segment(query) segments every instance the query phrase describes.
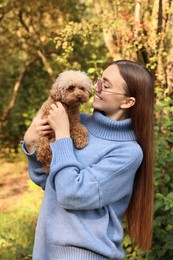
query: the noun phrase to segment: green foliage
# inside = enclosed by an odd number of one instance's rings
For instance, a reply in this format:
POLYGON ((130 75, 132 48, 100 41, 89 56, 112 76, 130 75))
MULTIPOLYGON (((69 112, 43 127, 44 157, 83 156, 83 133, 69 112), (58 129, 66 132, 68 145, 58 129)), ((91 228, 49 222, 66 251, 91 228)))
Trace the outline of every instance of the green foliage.
POLYGON ((0 242, 1 246, 1 259, 5 260, 14 259, 22 259, 26 256, 29 256, 32 251, 32 247, 34 236, 33 238, 34 230, 35 219, 31 214, 31 212, 26 213, 26 212, 21 211, 21 209, 17 211, 14 210, 13 212, 4 214, 1 218, 1 225, 3 226, 3 230, 2 230, 0 242))
POLYGON ((148 257, 149 260, 160 259, 165 260, 173 258, 173 191, 173 128, 173 100, 168 97, 162 98, 157 103, 155 107, 156 112, 155 133, 155 162, 156 160, 155 169, 155 208, 154 227, 153 248, 151 252, 148 257))
POLYGON ((173 133, 173 100, 168 97, 164 98, 162 93, 158 92, 157 95, 158 98, 155 107, 155 173, 154 177, 155 185, 154 221, 153 230, 153 245, 151 251, 147 254, 142 253, 139 249, 133 246, 130 239, 128 235, 126 235, 123 242, 123 246, 126 251, 126 259, 132 259, 136 260, 140 259, 155 260, 155 259, 162 260, 173 259, 173 191, 173 133))
MULTIPOLYGON (((37 62, 35 65, 28 69, 28 72, 25 77, 23 81, 21 90, 17 98, 16 104, 14 108, 9 115, 8 120, 3 123, 1 127, 1 148, 6 149, 6 151, 10 152, 14 149, 17 153, 18 151, 19 144, 23 137, 23 133, 24 133, 31 122, 32 119, 38 110, 41 105, 46 99, 48 95, 48 91, 51 85, 49 77, 42 71, 41 67, 41 63, 37 62), (32 82, 31 80, 32 77, 32 82)), ((2 102, 4 107, 6 107, 6 102, 2 102)))
POLYGON ((38 215, 38 211, 41 200, 42 194, 41 189, 39 192, 35 185, 29 182, 29 192, 25 194, 21 200, 8 210, 1 213, 1 218, 0 241, 0 259, 7 260, 11 260, 32 259, 32 250, 34 238, 35 228, 38 215), (37 198, 37 201, 34 199, 37 198))
POLYGON ((125 256, 124 260, 128 260, 126 259, 133 260, 145 260, 146 258, 146 254, 143 252, 137 247, 133 246, 130 238, 128 235, 126 235, 123 240, 123 247, 125 251, 125 256))

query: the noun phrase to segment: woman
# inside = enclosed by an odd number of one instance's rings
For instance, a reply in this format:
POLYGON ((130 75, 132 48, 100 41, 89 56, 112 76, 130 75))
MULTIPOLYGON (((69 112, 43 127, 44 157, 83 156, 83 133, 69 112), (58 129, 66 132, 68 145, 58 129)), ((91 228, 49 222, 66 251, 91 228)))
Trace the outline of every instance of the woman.
POLYGON ((152 115, 153 105, 153 81, 148 71, 142 66, 133 61, 121 60, 115 62, 104 71, 101 79, 94 86, 96 92, 93 103, 94 111, 93 115, 81 114, 81 122, 88 128, 89 138, 89 143, 84 149, 78 150, 74 147, 70 134, 68 117, 62 104, 52 105, 47 122, 38 116, 34 120, 24 136, 23 149, 28 157, 29 165, 29 172, 31 179, 45 190, 36 230, 33 256, 34 260, 73 260, 122 259, 124 255, 121 245, 123 237, 122 219, 125 212, 126 214, 129 232, 134 242, 144 250, 148 250, 151 245, 153 205, 153 119, 152 115), (53 129, 57 141, 51 143, 52 159, 49 175, 45 174, 40 163, 36 159, 34 143, 39 136, 47 134, 53 129))

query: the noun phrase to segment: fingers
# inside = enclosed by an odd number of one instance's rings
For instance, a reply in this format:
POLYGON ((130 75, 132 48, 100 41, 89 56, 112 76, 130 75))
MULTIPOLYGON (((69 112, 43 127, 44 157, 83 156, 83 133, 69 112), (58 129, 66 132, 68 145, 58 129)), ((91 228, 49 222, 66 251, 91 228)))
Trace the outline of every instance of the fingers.
POLYGON ((53 135, 52 134, 54 135, 54 130, 51 129, 51 130, 42 131, 41 134, 41 136, 51 135, 49 134, 53 135))
POLYGON ((57 107, 64 110, 65 109, 63 105, 60 101, 57 101, 56 104, 57 107))
POLYGON ((48 119, 46 118, 47 119, 43 118, 45 119, 40 118, 40 116, 36 117, 38 116, 36 116, 33 121, 31 125, 32 128, 34 132, 41 136, 44 135, 48 134, 51 130, 52 132, 52 129, 49 123, 48 124, 48 119))
POLYGON ((51 109, 49 111, 48 122, 50 125, 50 120, 52 116, 59 116, 57 117, 62 116, 65 114, 66 114, 66 110, 61 102, 56 102, 56 104, 51 104, 51 109))
POLYGON ((48 123, 47 125, 43 125, 41 128, 42 131, 47 131, 48 129, 48 131, 52 129, 50 125, 48 123))
POLYGON ((56 104, 51 104, 51 109, 55 111, 59 110, 60 111, 64 111, 65 109, 62 103, 60 102, 56 102, 56 104))
POLYGON ((49 124, 45 124, 47 125, 40 125, 40 128, 39 126, 37 130, 40 136, 44 136, 54 133, 53 129, 52 128, 49 124))
POLYGON ((48 120, 46 119, 41 119, 39 122, 41 126, 48 126, 48 120))
POLYGON ((39 111, 39 114, 38 112, 34 118, 33 117, 33 122, 37 125, 47 125, 48 124, 47 119, 44 118, 43 120, 42 115, 39 111))
POLYGON ((51 110, 55 110, 59 107, 57 105, 53 104, 51 104, 51 110))

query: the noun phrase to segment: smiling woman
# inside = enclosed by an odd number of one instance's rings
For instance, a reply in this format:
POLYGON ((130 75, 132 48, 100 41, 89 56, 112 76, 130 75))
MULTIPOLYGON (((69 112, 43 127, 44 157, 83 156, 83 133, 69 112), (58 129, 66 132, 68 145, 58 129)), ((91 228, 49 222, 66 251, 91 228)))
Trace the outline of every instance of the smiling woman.
POLYGON ((96 93, 93 103, 93 108, 104 112, 105 115, 115 120, 121 120, 126 118, 127 116, 128 109, 135 104, 135 98, 133 97, 129 97, 126 92, 127 92, 127 86, 119 71, 118 66, 114 65, 110 65, 103 73, 102 80, 97 81, 95 85, 96 93))
POLYGON ((111 65, 103 72, 102 79, 95 86, 96 93, 92 104, 95 112, 91 115, 81 114, 81 122, 88 130, 88 145, 82 149, 77 149, 72 140, 69 129, 69 118, 63 105, 59 101, 57 106, 52 106, 49 114, 47 124, 55 132, 56 140, 50 144, 52 155, 51 167, 49 173, 45 173, 42 164, 37 161, 35 151, 29 152, 30 142, 30 136, 34 136, 35 141, 44 133, 41 129, 45 122, 35 118, 26 132, 22 146, 23 150, 28 158, 29 173, 31 179, 45 190, 36 230, 33 255, 33 260, 93 260, 122 259, 124 254, 121 244, 123 237, 122 217, 126 212, 130 235, 134 242, 144 250, 148 250, 151 246, 152 228, 153 198, 153 132, 152 128, 153 122, 152 114, 153 108, 153 81, 148 71, 138 63, 126 60, 121 60, 111 65), (34 129, 40 129, 40 134, 34 129))

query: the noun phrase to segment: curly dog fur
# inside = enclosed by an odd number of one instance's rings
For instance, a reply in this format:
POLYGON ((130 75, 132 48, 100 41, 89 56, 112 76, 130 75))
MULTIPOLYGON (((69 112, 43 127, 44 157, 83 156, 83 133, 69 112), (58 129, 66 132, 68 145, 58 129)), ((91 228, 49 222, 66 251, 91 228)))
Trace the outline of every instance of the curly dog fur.
MULTIPOLYGON (((50 94, 47 100, 43 104, 39 111, 42 118, 47 118, 52 103, 56 103, 58 101, 62 102, 62 103, 66 109, 69 118, 70 126, 70 133, 73 140, 74 144, 77 148, 82 148, 86 146, 88 142, 88 136, 86 128, 80 124, 80 112, 79 108, 80 104, 87 102, 89 100, 91 93, 91 82, 89 78, 85 73, 80 71, 71 70, 67 71, 61 73, 58 77, 55 82, 52 86, 50 90, 50 94)), ((55 141, 55 136, 53 133, 49 135, 41 137, 35 144, 37 157, 37 160, 41 162, 46 172, 49 171, 52 154, 51 155, 50 142, 55 141)))

